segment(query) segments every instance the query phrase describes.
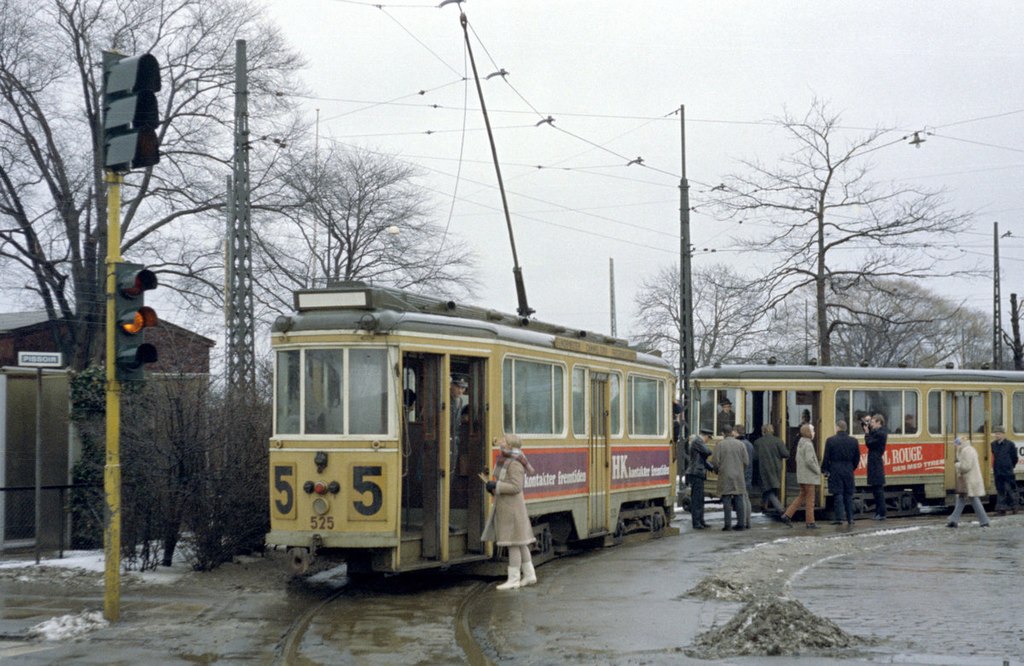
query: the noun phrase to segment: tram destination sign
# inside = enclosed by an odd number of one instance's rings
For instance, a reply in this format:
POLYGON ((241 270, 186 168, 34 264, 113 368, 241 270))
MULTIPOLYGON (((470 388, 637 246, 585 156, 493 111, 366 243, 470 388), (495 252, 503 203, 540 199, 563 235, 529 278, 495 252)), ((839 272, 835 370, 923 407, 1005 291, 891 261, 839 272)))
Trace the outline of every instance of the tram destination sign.
POLYGON ((23 367, 46 368, 63 368, 62 352, 32 352, 22 351, 18 353, 18 366, 23 367))

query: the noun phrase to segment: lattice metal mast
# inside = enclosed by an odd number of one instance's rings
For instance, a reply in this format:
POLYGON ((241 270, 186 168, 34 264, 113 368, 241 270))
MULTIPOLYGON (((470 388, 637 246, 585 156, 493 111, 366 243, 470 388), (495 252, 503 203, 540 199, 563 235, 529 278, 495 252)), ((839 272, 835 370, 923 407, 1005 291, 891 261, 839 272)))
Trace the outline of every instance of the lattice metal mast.
POLYGON ((254 315, 252 284, 252 255, 250 210, 249 139, 247 100, 248 95, 246 45, 245 40, 236 40, 236 62, 235 123, 233 173, 228 184, 228 212, 226 242, 225 312, 227 335, 227 385, 231 390, 250 389, 255 386, 254 315))

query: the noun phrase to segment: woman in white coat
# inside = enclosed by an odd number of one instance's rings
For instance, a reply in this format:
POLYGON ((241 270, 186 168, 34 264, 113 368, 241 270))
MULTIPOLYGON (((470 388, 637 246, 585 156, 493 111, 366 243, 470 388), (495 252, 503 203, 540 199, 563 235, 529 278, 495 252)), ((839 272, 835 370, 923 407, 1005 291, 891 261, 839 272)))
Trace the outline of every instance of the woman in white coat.
POLYGON ((796 453, 796 475, 800 490, 797 496, 781 516, 781 520, 792 528, 792 517, 799 509, 802 503, 805 508, 805 528, 810 529, 816 529, 814 513, 815 497, 820 485, 821 471, 813 440, 815 433, 814 427, 809 423, 803 423, 800 429, 800 437, 796 453))
POLYGON ((481 474, 481 478, 486 481, 486 490, 494 495, 494 504, 482 536, 483 541, 493 541, 499 546, 506 546, 508 550, 508 580, 496 587, 502 590, 523 587, 537 583, 537 579, 530 552, 530 545, 536 541, 527 511, 523 494, 526 474, 535 472, 521 449, 522 444, 518 436, 510 435, 497 440, 501 453, 495 465, 493 481, 481 474))
POLYGON ((956 448, 956 460, 955 464, 957 497, 954 510, 946 527, 957 528, 965 503, 965 496, 969 498, 975 513, 978 517, 980 526, 987 527, 990 523, 980 498, 985 495, 985 489, 976 451, 969 441, 963 441, 958 437, 953 441, 956 448))

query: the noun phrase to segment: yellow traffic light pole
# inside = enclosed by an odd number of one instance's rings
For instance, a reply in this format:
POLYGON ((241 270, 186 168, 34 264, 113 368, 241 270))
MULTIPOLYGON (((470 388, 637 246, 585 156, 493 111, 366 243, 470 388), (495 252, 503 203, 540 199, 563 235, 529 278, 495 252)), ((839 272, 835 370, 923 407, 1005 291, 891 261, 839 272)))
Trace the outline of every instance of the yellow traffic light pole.
POLYGON ((120 610, 121 493, 121 469, 119 456, 120 400, 121 389, 116 373, 115 329, 116 323, 115 292, 116 288, 116 266, 121 261, 120 248, 120 190, 124 176, 111 170, 106 170, 108 224, 106 267, 106 427, 106 449, 104 473, 104 487, 106 504, 104 541, 105 559, 105 578, 104 617, 111 622, 119 620, 120 610))

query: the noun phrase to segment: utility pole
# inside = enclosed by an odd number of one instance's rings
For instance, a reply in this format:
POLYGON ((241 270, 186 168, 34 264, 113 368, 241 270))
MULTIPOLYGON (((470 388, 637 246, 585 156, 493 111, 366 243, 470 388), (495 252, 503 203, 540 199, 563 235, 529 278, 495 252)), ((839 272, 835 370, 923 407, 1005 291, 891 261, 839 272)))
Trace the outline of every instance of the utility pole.
POLYGON ((250 216, 249 137, 247 103, 248 90, 247 77, 246 40, 236 40, 236 60, 235 125, 233 171, 228 193, 226 244, 225 314, 227 333, 227 383, 229 390, 252 390, 255 386, 254 315, 252 285, 251 220, 250 216))
POLYGON ((686 174, 685 131, 685 106, 681 104, 679 110, 681 134, 680 225, 680 367, 683 385, 681 392, 686 428, 682 435, 688 438, 692 419, 688 417, 691 413, 690 376, 694 368, 694 344, 693 305, 691 271, 690 210, 689 199, 689 187, 686 174))
POLYGON ((994 222, 994 259, 993 296, 994 300, 993 323, 993 360, 992 367, 997 370, 1002 368, 1002 345, 1001 312, 1000 277, 999 254, 999 235, 998 222, 994 222))
POLYGON ((612 337, 617 337, 617 319, 616 312, 615 291, 614 258, 609 258, 610 293, 610 332, 612 337))

